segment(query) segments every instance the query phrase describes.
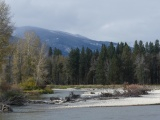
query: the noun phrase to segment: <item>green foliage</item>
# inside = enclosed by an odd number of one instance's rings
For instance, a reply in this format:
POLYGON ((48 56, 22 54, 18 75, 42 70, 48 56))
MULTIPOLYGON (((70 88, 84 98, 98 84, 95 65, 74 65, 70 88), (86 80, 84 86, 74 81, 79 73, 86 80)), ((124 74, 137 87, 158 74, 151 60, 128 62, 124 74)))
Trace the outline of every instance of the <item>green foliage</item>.
MULTIPOLYGON (((13 82, 18 84, 21 83, 20 86, 25 90, 36 90, 40 93, 51 92, 51 90, 47 89, 44 91, 45 86, 52 83, 58 85, 63 85, 67 84, 71 85, 90 84, 103 84, 101 85, 110 84, 118 84, 126 82, 130 83, 151 84, 160 84, 160 75, 159 77, 160 69, 160 54, 159 56, 160 49, 159 44, 159 40, 156 40, 155 43, 150 42, 145 44, 145 47, 142 41, 137 41, 136 39, 133 49, 129 47, 127 43, 118 43, 116 48, 112 42, 111 42, 109 46, 103 44, 100 51, 92 51, 91 49, 82 47, 82 49, 76 48, 71 50, 68 56, 63 56, 60 50, 55 48, 52 53, 52 48, 47 49, 48 50, 46 53, 46 47, 40 43, 39 37, 32 33, 26 33, 25 37, 26 41, 20 40, 12 47, 15 48, 13 52, 8 59, 8 63, 3 70, 3 80, 11 83, 13 82)), ((7 87, 7 85, 2 86, 3 92, 7 87)))
POLYGON ((9 7, 5 2, 4 0, 0 0, 0 73, 1 71, 2 64, 4 64, 6 60, 5 58, 8 56, 9 52, 9 40, 13 31, 13 26, 11 22, 10 12, 10 8, 9 7))
POLYGON ((55 92, 49 87, 47 87, 40 92, 43 94, 53 94, 55 92))
POLYGON ((53 54, 52 48, 50 46, 48 52, 48 57, 51 57, 53 54))
POLYGON ((20 84, 20 85, 25 92, 25 93, 29 93, 31 95, 35 94, 33 95, 40 94, 52 94, 53 93, 53 89, 52 91, 51 87, 44 87, 43 85, 43 89, 41 86, 37 86, 34 78, 32 77, 29 78, 25 81, 20 84))
POLYGON ((160 47, 159 40, 156 40, 155 42, 154 53, 157 54, 159 53, 160 49, 160 47))
POLYGON ((32 96, 43 94, 53 94, 54 92, 51 88, 47 87, 43 89, 37 88, 39 89, 29 90, 25 90, 24 92, 30 96, 34 95, 32 96))
POLYGON ((109 47, 108 48, 108 58, 111 59, 112 59, 115 53, 115 48, 112 42, 111 42, 109 47))
MULTIPOLYGON (((83 84, 114 84, 126 82, 132 83, 149 84, 160 84, 160 47, 159 40, 155 40, 155 42, 146 42, 144 46, 143 40, 137 41, 136 39, 133 49, 126 44, 128 43, 118 43, 116 48, 112 42, 111 42, 109 46, 102 44, 101 50, 92 51, 91 49, 82 47, 82 49, 80 48, 71 49, 68 56, 63 56, 61 50, 55 47, 53 51, 51 47, 46 49, 46 46, 40 42, 39 37, 35 33, 31 32, 26 32, 24 38, 19 40, 14 44, 9 44, 9 39, 13 31, 13 27, 11 22, 10 11, 9 6, 2 0, 0 3, 0 29, 1 27, 0 36, 0 80, 2 81, 0 85, 0 89, 2 93, 6 93, 6 95, 12 96, 11 85, 13 83, 19 84, 25 90, 34 90, 40 93, 50 93, 53 91, 49 88, 45 88, 46 84, 53 83, 57 85, 64 84, 76 85, 83 84)), ((17 90, 13 89, 14 92, 17 93, 18 89, 17 90)))
POLYGON ((75 48, 77 49, 72 49, 69 54, 68 63, 68 69, 71 79, 69 82, 72 84, 79 84, 79 64, 80 52, 79 48, 75 48))
POLYGON ((122 59, 121 57, 123 63, 122 66, 123 66, 122 69, 122 73, 123 81, 126 82, 132 83, 133 81, 133 77, 134 73, 133 75, 134 71, 133 66, 132 55, 130 47, 126 44, 125 45, 123 49, 122 55, 122 59))
POLYGON ((80 64, 79 67, 79 74, 80 82, 84 84, 85 82, 84 78, 85 80, 86 69, 85 71, 86 65, 86 55, 84 47, 82 47, 82 52, 81 50, 79 64, 80 64))
POLYGON ((108 65, 107 53, 107 49, 105 45, 102 45, 102 46, 99 56, 97 63, 96 70, 96 80, 98 84, 103 84, 104 85, 109 83, 107 79, 108 65))
MULTIPOLYGON (((135 44, 132 50, 126 43, 118 43, 116 48, 111 41, 110 46, 102 45, 101 50, 92 51, 88 48, 81 47, 83 49, 76 48, 71 50, 68 56, 62 56, 60 50, 55 48, 53 52, 51 48, 49 49, 49 53, 48 57, 42 57, 36 54, 25 56, 28 49, 25 49, 25 53, 23 56, 23 49, 19 49, 24 47, 19 43, 17 54, 13 54, 18 57, 13 57, 14 62, 13 63, 13 68, 16 67, 13 71, 14 81, 18 82, 23 81, 21 86, 24 86, 24 89, 29 90, 37 89, 39 88, 38 84, 44 88, 46 84, 52 83, 57 85, 66 84, 74 85, 85 84, 118 84, 126 82, 132 83, 149 84, 156 84, 160 83, 160 79, 159 75, 160 71, 159 42, 157 39, 154 43, 150 42, 145 44, 145 47, 142 41, 135 41, 135 44), (31 78, 35 80, 28 82, 24 78, 31 78), (19 60, 25 60, 24 63, 19 60)), ((39 53, 32 45, 28 44, 29 50, 32 50, 33 53, 39 53)), ((36 46, 41 46, 38 41, 32 41, 36 46)))
POLYGON ((52 83, 55 84, 64 84, 66 80, 67 73, 66 68, 67 60, 64 56, 60 55, 56 56, 53 56, 51 64, 52 66, 52 68, 50 72, 51 74, 52 83))
POLYGON ((55 47, 53 51, 53 55, 56 56, 62 55, 62 53, 60 49, 58 49, 55 47))
POLYGON ((20 84, 21 87, 25 90, 33 90, 38 88, 38 86, 36 86, 36 83, 34 78, 32 77, 29 78, 25 81, 21 83, 20 84))
POLYGON ((115 56, 111 59, 109 67, 108 78, 111 84, 120 84, 121 83, 120 78, 120 72, 121 74, 120 70, 121 68, 120 63, 117 56, 115 56))

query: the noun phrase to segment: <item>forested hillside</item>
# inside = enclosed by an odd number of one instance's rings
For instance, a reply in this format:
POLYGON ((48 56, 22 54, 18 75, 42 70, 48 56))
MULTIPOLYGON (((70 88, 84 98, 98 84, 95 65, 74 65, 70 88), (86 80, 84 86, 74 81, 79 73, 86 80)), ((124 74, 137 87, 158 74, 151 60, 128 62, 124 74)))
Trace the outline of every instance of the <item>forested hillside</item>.
POLYGON ((90 48, 85 46, 74 48, 69 48, 71 49, 68 56, 63 56, 61 50, 57 48, 57 46, 52 47, 48 47, 45 43, 41 41, 40 37, 34 32, 28 32, 24 33, 23 37, 15 41, 13 40, 9 41, 13 32, 13 26, 10 15, 9 6, 4 3, 6 2, 2 1, 0 3, 0 68, 0 83, 1 87, 8 84, 26 85, 30 88, 31 85, 40 86, 44 86, 48 84, 54 84, 58 85, 63 84, 72 84, 76 85, 83 84, 87 85, 88 84, 122 84, 125 82, 131 83, 146 84, 160 84, 160 49, 159 40, 157 40, 153 43, 154 42, 149 42, 143 43, 143 41, 135 41, 134 47, 132 48, 126 43, 118 43, 116 46, 111 42, 109 46, 105 44, 102 44, 100 49, 94 50, 90 48))
MULTIPOLYGON (((24 38, 25 36, 24 37, 25 32, 27 32, 31 31, 35 33, 40 39, 40 40, 42 43, 46 43, 47 46, 54 48, 55 47, 61 50, 63 55, 68 55, 69 51, 70 53, 71 48, 77 48, 81 49, 83 47, 87 48, 88 46, 91 50, 100 49, 101 45, 101 44, 105 44, 107 47, 109 44, 109 42, 107 41, 99 41, 91 39, 88 38, 77 34, 73 34, 61 31, 51 30, 41 28, 30 26, 24 26, 22 27, 16 27, 14 30, 12 35, 20 38, 24 38)), ((113 44, 116 45, 116 43, 113 44)))
POLYGON ((150 42, 145 43, 145 44, 141 41, 135 41, 134 47, 132 49, 126 44, 128 43, 119 43, 115 48, 112 43, 113 42, 111 42, 109 47, 106 47, 103 43, 100 51, 93 51, 88 48, 86 49, 82 48, 82 50, 76 49, 72 49, 68 57, 66 57, 62 56, 60 51, 56 49, 53 50, 53 54, 50 54, 49 59, 50 57, 50 65, 49 65, 52 70, 49 75, 51 80, 54 84, 122 84, 125 82, 131 83, 148 84, 159 84, 160 82, 160 58, 159 53, 160 49, 159 44, 159 40, 156 40, 155 43, 150 42))
POLYGON ((40 42, 39 37, 35 33, 31 32, 25 34, 25 38, 19 40, 15 43, 10 44, 10 50, 5 60, 5 63, 3 63, 3 70, 1 74, 1 79, 5 80, 9 82, 19 84, 31 79, 34 80, 37 85, 54 84, 60 85, 61 84, 77 84, 75 85, 83 84, 87 85, 88 84, 122 84, 125 82, 131 83, 148 84, 160 84, 160 58, 159 53, 160 49, 159 44, 159 40, 156 40, 155 43, 150 42, 145 44, 141 41, 135 41, 134 47, 132 48, 126 43, 118 43, 116 48, 111 41, 109 46, 102 44, 100 52, 98 49, 94 51, 89 48, 82 47, 82 49, 76 48, 71 50, 68 56, 63 56, 61 51, 55 47, 55 49, 49 48, 44 44, 40 42))

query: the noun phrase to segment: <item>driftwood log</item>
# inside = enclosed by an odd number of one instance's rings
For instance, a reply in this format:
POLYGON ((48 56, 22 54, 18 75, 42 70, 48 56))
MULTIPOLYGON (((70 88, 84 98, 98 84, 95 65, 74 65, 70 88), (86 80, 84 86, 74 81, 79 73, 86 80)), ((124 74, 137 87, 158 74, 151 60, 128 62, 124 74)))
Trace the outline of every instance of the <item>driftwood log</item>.
POLYGON ((57 100, 62 100, 58 97, 50 97, 51 102, 52 101, 57 100))
POLYGON ((72 101, 76 101, 74 100, 80 98, 80 95, 74 94, 72 91, 67 98, 66 96, 65 98, 66 102, 72 101))
POLYGON ((26 98, 23 96, 15 96, 10 98, 5 102, 9 105, 23 106, 27 101, 26 98))
POLYGON ((10 105, 5 104, 1 104, 0 107, 0 112, 13 112, 13 110, 10 105))

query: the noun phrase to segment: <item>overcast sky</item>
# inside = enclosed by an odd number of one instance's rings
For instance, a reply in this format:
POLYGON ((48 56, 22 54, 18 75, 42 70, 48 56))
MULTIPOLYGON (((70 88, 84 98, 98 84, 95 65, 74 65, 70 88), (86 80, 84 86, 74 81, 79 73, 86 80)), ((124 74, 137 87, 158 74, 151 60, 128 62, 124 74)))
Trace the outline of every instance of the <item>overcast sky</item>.
POLYGON ((11 8, 11 15, 13 15, 12 21, 14 22, 16 26, 20 27, 21 26, 34 26, 48 29, 53 30, 58 30, 68 32, 75 34, 79 34, 95 40, 121 42, 121 41, 126 42, 130 45, 134 45, 133 44, 135 40, 152 41, 154 42, 156 39, 160 39, 160 0, 5 0, 7 4, 9 4, 11 8))

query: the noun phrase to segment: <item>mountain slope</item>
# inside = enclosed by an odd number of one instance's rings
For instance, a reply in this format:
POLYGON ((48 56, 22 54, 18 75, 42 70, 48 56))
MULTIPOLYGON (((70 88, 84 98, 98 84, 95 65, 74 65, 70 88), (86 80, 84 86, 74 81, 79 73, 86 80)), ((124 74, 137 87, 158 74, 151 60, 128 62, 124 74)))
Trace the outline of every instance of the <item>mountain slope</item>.
POLYGON ((88 38, 78 35, 71 34, 66 32, 58 31, 53 31, 41 28, 35 27, 26 26, 24 27, 17 27, 14 32, 13 35, 14 36, 21 37, 23 38, 25 32, 29 31, 33 31, 34 32, 40 37, 41 41, 46 43, 49 47, 55 48, 55 47, 61 50, 63 54, 68 54, 71 48, 77 48, 75 47, 82 48, 82 46, 87 47, 93 50, 100 49, 102 44, 106 44, 108 47, 109 43, 110 42, 104 41, 98 41, 92 40, 88 38))

